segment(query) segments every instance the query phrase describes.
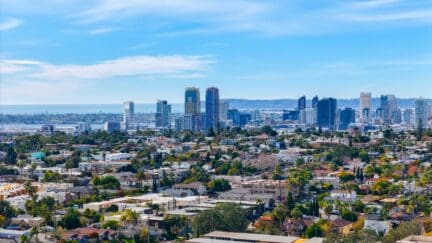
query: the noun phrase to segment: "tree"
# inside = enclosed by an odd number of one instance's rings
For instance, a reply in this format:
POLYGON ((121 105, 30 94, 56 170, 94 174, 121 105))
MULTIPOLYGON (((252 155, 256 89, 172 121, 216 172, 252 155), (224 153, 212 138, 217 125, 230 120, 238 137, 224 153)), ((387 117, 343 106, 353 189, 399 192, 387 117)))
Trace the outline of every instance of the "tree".
POLYGON ((343 209, 342 212, 341 217, 344 219, 352 222, 357 221, 357 217, 358 218, 356 214, 351 211, 347 209, 343 209))
POLYGON ((59 225, 69 230, 77 228, 81 226, 80 219, 80 213, 76 210, 71 208, 68 211, 59 222, 59 225))
POLYGON ((242 232, 246 230, 248 223, 245 212, 241 206, 237 204, 233 203, 220 203, 213 209, 204 210, 197 215, 194 219, 192 224, 194 232, 197 236, 208 233, 214 230, 228 231, 237 232, 242 232))
POLYGON ((21 235, 19 238, 19 242, 22 243, 26 243, 30 241, 29 237, 26 235, 21 235))
POLYGON ((119 222, 113 220, 109 220, 107 221, 103 224, 103 228, 105 229, 118 230, 120 226, 119 222))
POLYGON ((325 201, 321 204, 323 204, 322 207, 324 211, 328 218, 329 220, 331 215, 331 214, 333 210, 333 205, 330 203, 326 201, 325 201))
POLYGON ((316 223, 315 223, 307 227, 305 234, 307 238, 319 237, 323 237, 324 236, 324 232, 320 225, 316 223))
POLYGON ((5 217, 6 220, 11 219, 9 218, 15 217, 17 213, 15 209, 11 206, 9 202, 4 200, 0 200, 0 215, 4 217, 5 217))
POLYGON ((231 190, 231 186, 229 182, 225 179, 221 178, 222 179, 217 179, 213 180, 208 183, 209 192, 220 192, 224 191, 231 190))
POLYGON ((140 230, 139 234, 139 238, 140 242, 147 243, 154 242, 154 241, 150 234, 148 227, 142 227, 140 230))
POLYGON ((62 180, 62 177, 60 173, 53 171, 45 171, 44 173, 43 182, 58 182, 62 180))
POLYGON ((138 223, 139 215, 138 213, 132 210, 128 209, 124 210, 121 216, 121 221, 125 223, 125 225, 132 224, 132 225, 136 225, 138 223))
POLYGON ((17 154, 14 149, 13 146, 8 146, 8 148, 6 154, 6 163, 8 164, 12 164, 12 165, 16 163, 17 155, 17 154))
POLYGON ((100 186, 105 189, 119 189, 120 187, 120 183, 116 177, 112 176, 103 176, 101 177, 95 176, 92 181, 95 186, 100 186))
POLYGON ((288 212, 286 208, 282 204, 278 204, 273 210, 271 213, 272 218, 275 223, 279 225, 281 232, 283 229, 283 222, 284 222, 286 217, 288 216, 288 212))
POLYGON ((384 237, 383 239, 383 243, 392 243, 402 239, 410 235, 419 235, 421 232, 421 226, 418 224, 411 222, 402 222, 399 226, 395 228, 390 230, 384 237))
POLYGON ((261 132, 267 134, 269 136, 277 136, 277 132, 272 129, 271 126, 265 125, 267 126, 263 126, 261 129, 261 132))
POLYGON ((364 150, 361 150, 359 153, 359 157, 363 162, 368 163, 370 162, 370 157, 368 153, 364 150))
POLYGON ((7 220, 5 216, 1 215, 0 216, 0 227, 2 227, 6 224, 7 220))
POLYGON ((35 235, 36 237, 36 242, 40 242, 39 241, 38 237, 39 231, 38 227, 32 227, 29 234, 29 239, 31 240, 35 235))
POLYGON ((173 215, 167 215, 163 220, 166 232, 167 232, 167 238, 168 240, 172 240, 176 239, 182 228, 185 227, 186 222, 187 220, 185 216, 173 215))
POLYGON ((373 184, 373 185, 371 189, 372 193, 376 195, 384 195, 388 193, 391 185, 392 184, 388 181, 384 180, 380 180, 373 184))
POLYGON ((305 164, 305 161, 303 157, 299 157, 301 158, 296 159, 295 163, 296 167, 300 167, 305 164))
POLYGON ((347 182, 352 181, 356 178, 354 174, 346 172, 343 172, 339 174, 339 178, 342 183, 343 183, 347 182))
POLYGON ((302 217, 303 215, 303 213, 299 206, 296 206, 291 212, 291 217, 295 219, 298 219, 302 217))
POLYGON ((160 206, 159 204, 151 203, 150 202, 146 205, 149 205, 147 206, 154 210, 156 215, 158 215, 158 214, 160 210, 160 206))
POLYGON ((278 180, 282 179, 282 172, 280 164, 277 164, 275 167, 275 168, 272 175, 273 179, 274 180, 278 180))
POLYGON ((201 212, 196 216, 194 218, 192 223, 193 229, 194 234, 199 237, 200 236, 208 233, 217 229, 221 229, 219 228, 222 227, 224 222, 222 217, 221 212, 215 209, 209 209, 201 212))
POLYGON ((27 180, 24 184, 24 188, 25 188, 29 196, 33 198, 36 192, 36 188, 33 186, 32 185, 30 180, 27 180))
POLYGON ((295 201, 293 197, 292 192, 288 192, 286 203, 288 212, 290 213, 292 209, 293 210, 295 206, 295 201))

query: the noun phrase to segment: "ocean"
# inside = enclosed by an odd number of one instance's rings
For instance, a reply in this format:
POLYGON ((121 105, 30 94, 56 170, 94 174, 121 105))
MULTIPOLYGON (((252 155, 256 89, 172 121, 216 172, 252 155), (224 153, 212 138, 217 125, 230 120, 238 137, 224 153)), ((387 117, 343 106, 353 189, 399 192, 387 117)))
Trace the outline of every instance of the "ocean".
MULTIPOLYGON (((77 114, 102 113, 123 113, 123 108, 122 104, 45 104, 39 104, 37 105, 0 105, 0 114, 12 114, 10 115, 27 114, 29 115, 34 114, 68 114, 72 113, 77 114)), ((135 104, 135 113, 154 113, 156 109, 156 104, 135 104)), ((183 112, 184 107, 183 104, 172 104, 172 112, 175 113, 183 112)))

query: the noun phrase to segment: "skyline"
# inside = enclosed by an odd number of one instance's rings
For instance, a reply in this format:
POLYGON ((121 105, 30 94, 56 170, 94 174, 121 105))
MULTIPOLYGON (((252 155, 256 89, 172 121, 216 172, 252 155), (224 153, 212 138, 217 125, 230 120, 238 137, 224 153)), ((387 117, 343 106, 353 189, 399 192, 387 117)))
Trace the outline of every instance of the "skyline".
POLYGON ((38 6, 29 7, 28 1, 0 0, 1 10, 0 26, 1 62, 1 104, 114 104, 133 99, 137 103, 153 103, 158 99, 165 99, 172 103, 181 103, 185 87, 196 86, 203 91, 207 87, 214 86, 219 88, 221 98, 270 99, 298 98, 303 95, 311 97, 318 93, 320 97, 357 98, 361 91, 371 91, 374 97, 384 94, 394 94, 401 98, 431 97, 429 90, 432 74, 432 3, 427 1, 415 1, 399 0, 303 2, 297 1, 282 3, 275 1, 205 1, 188 0, 159 2, 147 1, 133 1, 121 2, 108 0, 67 2, 50 0, 41 1, 38 6))

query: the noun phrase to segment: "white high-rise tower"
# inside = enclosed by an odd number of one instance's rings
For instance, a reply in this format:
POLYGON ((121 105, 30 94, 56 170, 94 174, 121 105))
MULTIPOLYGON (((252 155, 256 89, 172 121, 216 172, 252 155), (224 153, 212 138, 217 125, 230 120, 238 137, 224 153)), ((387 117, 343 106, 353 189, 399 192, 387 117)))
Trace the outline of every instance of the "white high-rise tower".
POLYGON ((360 95, 360 102, 359 113, 361 122, 366 122, 364 123, 370 122, 371 116, 370 117, 372 106, 371 102, 372 94, 369 92, 361 92, 360 95))
POLYGON ((123 121, 125 130, 127 130, 129 129, 129 125, 133 122, 134 114, 134 102, 130 101, 126 101, 128 102, 124 102, 124 106, 123 121))

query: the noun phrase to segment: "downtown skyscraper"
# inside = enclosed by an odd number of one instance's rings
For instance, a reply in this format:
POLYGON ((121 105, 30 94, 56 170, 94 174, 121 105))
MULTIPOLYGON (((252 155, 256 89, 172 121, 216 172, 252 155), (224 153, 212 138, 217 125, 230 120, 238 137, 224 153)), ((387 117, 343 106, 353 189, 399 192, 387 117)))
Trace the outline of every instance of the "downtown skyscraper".
POLYGON ((128 130, 131 122, 133 122, 134 114, 134 102, 130 101, 126 101, 128 102, 124 102, 123 107, 124 105, 123 119, 124 129, 127 130, 128 130))
POLYGON ((380 102, 381 116, 382 122, 387 125, 392 124, 397 120, 397 111, 398 111, 396 98, 395 95, 382 95, 380 98, 380 102))
POLYGON ((201 127, 201 111, 200 90, 194 87, 190 87, 185 89, 185 112, 183 124, 183 130, 196 131, 194 132, 200 131, 201 127))
POLYGON ((208 129, 212 129, 217 132, 219 126, 220 112, 219 90, 219 89, 215 87, 211 87, 206 90, 206 98, 205 102, 206 108, 205 114, 206 120, 205 118, 206 125, 205 127, 208 131, 208 129))
POLYGON ((157 103, 156 108, 155 119, 155 123, 156 127, 166 128, 171 126, 171 107, 166 100, 158 100, 157 103))
POLYGON ((306 98, 307 97, 303 96, 299 98, 298 101, 298 110, 301 111, 306 109, 306 98))
POLYGON ((415 124, 417 128, 426 128, 428 127, 429 109, 430 111, 429 105, 426 99, 422 98, 420 98, 415 101, 415 124))
POLYGON ((324 98, 320 100, 319 100, 317 104, 317 123, 318 127, 323 128, 325 128, 329 130, 334 130, 336 129, 337 107, 337 100, 333 98, 324 98))
POLYGON ((366 123, 370 122, 371 119, 372 103, 371 104, 372 94, 369 92, 361 92, 360 95, 360 104, 359 113, 360 121, 364 123, 366 123))

